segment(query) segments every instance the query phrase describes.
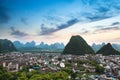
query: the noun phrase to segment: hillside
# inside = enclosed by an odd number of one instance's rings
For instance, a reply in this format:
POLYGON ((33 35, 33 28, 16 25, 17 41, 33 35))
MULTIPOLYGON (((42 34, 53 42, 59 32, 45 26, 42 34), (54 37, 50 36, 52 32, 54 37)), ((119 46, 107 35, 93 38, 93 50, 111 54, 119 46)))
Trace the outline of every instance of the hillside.
MULTIPOLYGON (((95 52, 96 52, 102 47, 106 44, 105 43, 101 43, 99 44, 93 43, 91 47, 92 47, 95 52)), ((120 52, 120 44, 111 44, 113 48, 120 52)))
POLYGON ((72 36, 70 40, 67 45, 66 45, 64 49, 63 54, 76 54, 80 55, 87 54, 92 54, 95 52, 93 50, 87 43, 83 38, 77 35, 78 36, 72 36))
POLYGON ((111 44, 109 43, 105 45, 101 48, 99 48, 101 49, 96 52, 98 54, 109 55, 113 55, 117 54, 120 55, 120 52, 119 52, 113 48, 111 44))
POLYGON ((11 41, 6 39, 0 39, 0 53, 5 52, 17 51, 16 50, 16 48, 15 47, 11 41))

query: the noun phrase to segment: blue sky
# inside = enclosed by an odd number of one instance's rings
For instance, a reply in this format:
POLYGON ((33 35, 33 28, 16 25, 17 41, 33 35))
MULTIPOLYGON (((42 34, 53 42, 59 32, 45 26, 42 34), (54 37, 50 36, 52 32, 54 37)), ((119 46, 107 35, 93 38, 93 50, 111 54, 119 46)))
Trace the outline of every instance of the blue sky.
POLYGON ((47 42, 45 43, 62 42, 67 43, 69 39, 72 35, 80 35, 86 39, 88 43, 92 43, 94 42, 98 43, 103 42, 120 43, 120 35, 119 37, 120 31, 120 0, 0 0, 0 38, 7 38, 13 41, 18 40, 22 41, 23 42, 35 40, 38 43, 42 41, 47 42))

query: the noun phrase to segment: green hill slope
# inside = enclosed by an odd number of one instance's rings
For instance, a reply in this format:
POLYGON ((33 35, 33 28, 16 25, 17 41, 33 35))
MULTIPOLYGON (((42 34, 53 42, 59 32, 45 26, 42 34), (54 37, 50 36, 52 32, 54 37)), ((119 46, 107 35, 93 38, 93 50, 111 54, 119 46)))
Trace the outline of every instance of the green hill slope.
POLYGON ((64 54, 75 54, 79 55, 88 54, 92 54, 95 52, 93 50, 87 43, 83 38, 77 35, 78 36, 72 36, 70 40, 67 45, 66 45, 64 50, 63 53, 64 54))
POLYGON ((109 43, 105 45, 101 48, 101 49, 96 52, 98 54, 109 55, 113 55, 117 54, 120 55, 120 52, 119 52, 113 48, 111 44, 109 43))
POLYGON ((16 48, 15 47, 11 41, 6 39, 0 39, 0 53, 5 52, 17 51, 16 50, 16 48))

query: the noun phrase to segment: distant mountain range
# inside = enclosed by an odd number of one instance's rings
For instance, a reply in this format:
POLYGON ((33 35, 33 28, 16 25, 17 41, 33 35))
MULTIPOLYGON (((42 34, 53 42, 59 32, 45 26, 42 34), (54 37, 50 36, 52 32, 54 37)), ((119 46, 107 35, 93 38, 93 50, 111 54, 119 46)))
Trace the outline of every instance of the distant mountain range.
POLYGON ((0 53, 8 52, 17 51, 16 47, 15 47, 11 41, 6 39, 0 39, 0 53))
MULTIPOLYGON (((13 43, 18 50, 25 49, 29 50, 30 49, 34 49, 38 48, 36 49, 47 50, 56 50, 61 49, 62 51, 65 47, 66 46, 62 43, 57 42, 49 45, 50 44, 47 44, 43 42, 39 43, 41 44, 36 45, 35 41, 27 42, 24 44, 19 41, 14 41, 13 43)), ((93 43, 91 46, 94 51, 96 52, 107 43, 102 42, 104 43, 98 44, 93 43)), ((120 44, 111 44, 113 48, 119 51, 120 53, 120 44)))
MULTIPOLYGON (((104 46, 106 45, 105 43, 97 44, 93 43, 91 47, 87 44, 87 43, 82 37, 78 36, 72 36, 70 40, 66 46, 66 48, 63 43, 56 42, 56 43, 51 44, 47 44, 43 42, 39 43, 41 44, 36 45, 35 41, 27 42, 24 44, 19 41, 10 42, 12 41, 5 39, 0 39, 0 52, 8 52, 15 51, 19 50, 17 51, 26 50, 36 50, 40 51, 38 50, 43 51, 41 50, 45 51, 43 50, 47 51, 45 50, 54 51, 63 51, 63 53, 71 53, 75 52, 76 54, 81 53, 79 54, 88 53, 93 53, 93 49, 95 52, 95 53, 99 50, 104 46)), ((120 44, 111 44, 112 47, 116 50, 120 52, 120 44)))
MULTIPOLYGON (((107 44, 104 43, 98 44, 93 43, 91 47, 92 47, 95 52, 96 52, 102 47, 107 44)), ((119 51, 120 53, 120 44, 111 44, 113 48, 119 51)))
POLYGON ((27 42, 24 44, 19 41, 14 41, 13 43, 18 50, 23 50, 21 49, 27 50, 34 49, 47 50, 55 50, 64 49, 64 44, 62 43, 57 42, 49 45, 43 42, 39 43, 41 44, 35 45, 37 44, 33 41, 29 42, 27 42))

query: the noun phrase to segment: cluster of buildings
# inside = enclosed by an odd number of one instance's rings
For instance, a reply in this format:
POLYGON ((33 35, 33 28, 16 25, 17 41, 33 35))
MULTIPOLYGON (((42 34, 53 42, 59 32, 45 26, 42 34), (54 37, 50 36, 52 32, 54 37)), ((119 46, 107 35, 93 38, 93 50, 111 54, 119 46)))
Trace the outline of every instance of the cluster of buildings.
MULTIPOLYGON (((1 65, 6 68, 7 68, 8 71, 17 71, 21 70, 24 66, 27 66, 29 69, 29 71, 36 69, 40 71, 40 73, 49 72, 49 71, 54 72, 59 71, 63 69, 68 68, 72 70, 74 72, 76 72, 84 74, 84 75, 89 72, 90 73, 95 73, 96 71, 96 67, 91 65, 86 62, 84 64, 84 61, 94 61, 98 62, 99 66, 104 67, 104 73, 100 75, 92 74, 90 75, 91 79, 96 80, 112 80, 116 79, 117 80, 118 77, 120 77, 120 56, 118 55, 114 55, 104 56, 101 54, 92 55, 88 54, 82 55, 63 55, 56 53, 57 54, 53 53, 33 53, 35 54, 29 53, 25 53, 14 52, 6 54, 2 55, 1 53, 0 58, 0 65, 1 65)), ((79 80, 79 78, 75 78, 77 79, 79 80)))

